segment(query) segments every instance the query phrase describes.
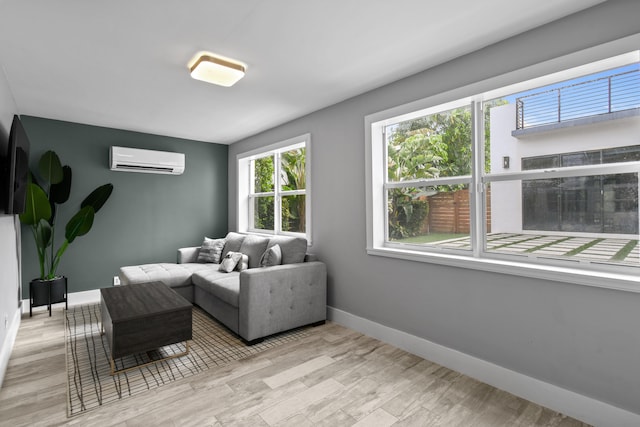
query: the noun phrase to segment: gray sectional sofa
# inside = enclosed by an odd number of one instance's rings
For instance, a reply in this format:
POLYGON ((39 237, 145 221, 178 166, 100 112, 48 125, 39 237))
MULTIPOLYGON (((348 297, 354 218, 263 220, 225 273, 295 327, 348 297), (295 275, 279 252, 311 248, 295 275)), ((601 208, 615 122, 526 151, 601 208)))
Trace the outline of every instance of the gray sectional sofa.
POLYGON ((325 323, 326 315, 326 265, 307 253, 307 239, 287 236, 268 237, 230 232, 224 239, 205 239, 202 247, 191 247, 178 249, 178 263, 160 263, 120 267, 119 277, 123 285, 155 281, 162 281, 191 302, 199 306, 221 322, 247 342, 253 344, 270 335, 305 325, 325 323), (221 271, 221 267, 230 268, 233 263, 233 270, 229 272, 221 271), (237 265, 232 261, 239 258, 237 265))

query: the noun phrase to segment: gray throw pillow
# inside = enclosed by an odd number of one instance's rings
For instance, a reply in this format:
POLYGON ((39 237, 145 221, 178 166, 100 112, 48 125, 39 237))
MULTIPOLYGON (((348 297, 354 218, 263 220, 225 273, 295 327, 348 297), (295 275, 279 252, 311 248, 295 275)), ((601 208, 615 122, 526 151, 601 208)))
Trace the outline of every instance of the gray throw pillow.
POLYGON ((263 254, 260 260, 260 267, 266 267, 278 265, 282 264, 282 252, 279 244, 275 244, 275 245, 266 250, 263 254))
POLYGON ((222 271, 228 273, 234 270, 242 259, 244 255, 238 252, 228 252, 222 260, 220 264, 219 271, 222 271))
POLYGON ((214 263, 218 264, 221 260, 221 256, 225 243, 225 238, 217 239, 212 239, 205 237, 201 247, 198 254, 197 262, 202 263, 214 263))

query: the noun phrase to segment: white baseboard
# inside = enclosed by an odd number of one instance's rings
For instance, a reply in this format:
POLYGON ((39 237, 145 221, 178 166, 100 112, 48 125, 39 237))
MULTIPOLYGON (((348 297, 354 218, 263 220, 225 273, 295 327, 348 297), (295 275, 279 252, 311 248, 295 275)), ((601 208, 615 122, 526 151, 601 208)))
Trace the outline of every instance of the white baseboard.
MULTIPOLYGON (((70 293, 68 295, 68 305, 71 306, 87 304, 100 303, 100 292, 98 288, 93 290, 70 293)), ((25 299, 22 304, 23 312, 27 313, 29 309, 29 299, 25 299)), ((33 308, 33 312, 46 311, 48 306, 41 306, 33 308)), ((58 307, 55 304, 54 307, 58 307)))
POLYGON ((13 318, 11 323, 11 327, 8 331, 4 341, 0 350, 0 389, 1 389, 10 358, 21 321, 21 313, 19 309, 17 309, 14 314, 14 318, 13 318))
POLYGON ((332 307, 328 307, 328 319, 339 324, 390 344, 431 361, 538 404, 595 426, 640 427, 640 415, 542 381, 416 336, 383 325, 332 307))

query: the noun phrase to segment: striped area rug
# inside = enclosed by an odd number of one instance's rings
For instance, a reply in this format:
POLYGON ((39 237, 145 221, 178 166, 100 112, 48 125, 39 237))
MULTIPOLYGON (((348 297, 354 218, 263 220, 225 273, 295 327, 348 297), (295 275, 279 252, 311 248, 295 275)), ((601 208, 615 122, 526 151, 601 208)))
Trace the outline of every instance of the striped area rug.
MULTIPOLYGON (((198 307, 193 308, 193 339, 190 343, 190 351, 188 355, 163 361, 128 371, 114 376, 110 376, 109 347, 105 335, 100 335, 100 304, 70 307, 66 312, 65 323, 68 388, 67 415, 71 417, 113 402, 151 390, 179 379, 191 376, 209 369, 251 356, 277 346, 309 336, 308 328, 298 329, 271 337, 258 344, 247 346, 240 339, 198 307)), ((134 355, 116 360, 116 370, 138 365, 170 355, 184 352, 185 348, 184 342, 160 348, 156 351, 134 355)))

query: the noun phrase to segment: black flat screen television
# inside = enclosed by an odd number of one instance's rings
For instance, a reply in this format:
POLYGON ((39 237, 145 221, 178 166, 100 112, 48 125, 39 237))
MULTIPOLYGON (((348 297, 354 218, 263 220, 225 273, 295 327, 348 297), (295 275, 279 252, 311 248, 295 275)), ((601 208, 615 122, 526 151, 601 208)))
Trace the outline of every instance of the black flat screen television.
POLYGON ((24 212, 26 204, 26 194, 29 172, 29 158, 30 144, 25 130, 18 116, 14 115, 9 137, 7 154, 4 163, 3 183, 2 187, 5 212, 7 214, 19 214, 24 212))

